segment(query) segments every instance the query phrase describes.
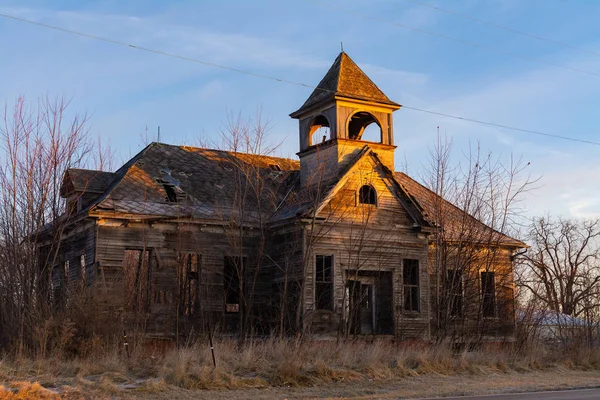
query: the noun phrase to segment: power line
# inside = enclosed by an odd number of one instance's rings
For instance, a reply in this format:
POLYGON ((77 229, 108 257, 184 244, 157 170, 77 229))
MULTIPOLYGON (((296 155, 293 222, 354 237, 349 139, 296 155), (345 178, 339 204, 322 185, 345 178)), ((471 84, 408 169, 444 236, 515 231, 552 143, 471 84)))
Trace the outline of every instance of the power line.
POLYGON ((552 62, 510 51, 467 40, 461 39, 443 34, 433 32, 420 28, 415 27, 405 24, 392 21, 373 15, 366 14, 342 7, 325 4, 316 0, 303 0, 323 8, 327 8, 337 10, 347 14, 356 16, 363 19, 369 19, 390 25, 406 29, 433 37, 441 38, 447 40, 464 45, 469 46, 496 53, 532 62, 564 69, 586 74, 600 77, 600 73, 595 72, 552 62))
POLYGON ((232 67, 180 55, 124 42, 83 32, 60 27, 26 19, 7 14, 0 13, 0 17, 6 18, 63 32, 114 44, 121 46, 152 53, 178 59, 193 62, 207 66, 214 67, 257 77, 310 88, 314 87, 298 82, 278 78, 232 67))
MULTIPOLYGON (((113 44, 128 48, 147 52, 177 59, 196 63, 207 66, 213 67, 260 78, 326 92, 331 93, 335 91, 295 81, 284 79, 240 69, 176 54, 115 40, 91 34, 34 21, 29 20, 0 12, 1 17, 66 33, 80 36, 113 44)), ((552 134, 540 131, 532 130, 496 123, 483 121, 466 117, 458 116, 420 108, 403 105, 402 108, 406 109, 470 122, 516 131, 577 142, 600 146, 599 142, 552 134)))
POLYGON ((471 118, 458 116, 435 111, 417 108, 403 105, 402 108, 436 115, 471 122, 484 125, 517 131, 538 135, 560 139, 573 141, 600 146, 600 142, 596 142, 559 135, 547 133, 539 131, 522 128, 496 123, 479 120, 471 118))
POLYGON ((417 0, 404 0, 407 1, 445 13, 453 15, 461 18, 466 19, 482 24, 487 25, 519 35, 542 41, 577 51, 597 56, 600 56, 600 52, 598 52, 578 47, 565 43, 526 32, 492 22, 484 20, 465 14, 433 5, 417 0))

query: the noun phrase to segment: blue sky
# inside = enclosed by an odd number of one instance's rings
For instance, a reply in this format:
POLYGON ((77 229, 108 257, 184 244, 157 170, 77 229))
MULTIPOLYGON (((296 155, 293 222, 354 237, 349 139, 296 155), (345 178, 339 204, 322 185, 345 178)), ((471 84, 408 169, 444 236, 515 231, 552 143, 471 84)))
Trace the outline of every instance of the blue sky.
MULTIPOLYGON (((381 19, 573 68, 600 74, 600 57, 526 37, 444 13, 408 0, 359 0, 219 1, 0 1, 0 12, 15 16, 315 86, 338 54, 342 40, 345 50, 390 98, 400 104, 587 140, 600 141, 600 77, 485 50, 402 28, 381 19)), ((214 140, 223 126, 228 110, 252 116, 258 108, 271 122, 271 139, 283 142, 278 155, 294 158, 298 145, 297 122, 288 117, 309 95, 311 90, 92 40, 0 18, 0 44, 3 56, 0 65, 0 100, 11 105, 19 95, 33 101, 43 95, 72 97, 71 111, 91 113, 91 132, 117 148, 117 162, 124 161, 141 148, 146 126, 151 136, 160 124, 162 141, 175 144, 194 143, 199 136, 214 140)), ((533 177, 541 177, 538 189, 529 196, 525 204, 531 216, 547 213, 578 217, 600 216, 600 147, 527 134, 402 109, 394 114, 397 169, 407 159, 409 174, 419 178, 438 127, 452 137, 457 154, 480 141, 482 149, 504 157, 523 156, 533 177)), ((421 0, 426 3, 600 53, 600 2, 577 0, 421 0)))

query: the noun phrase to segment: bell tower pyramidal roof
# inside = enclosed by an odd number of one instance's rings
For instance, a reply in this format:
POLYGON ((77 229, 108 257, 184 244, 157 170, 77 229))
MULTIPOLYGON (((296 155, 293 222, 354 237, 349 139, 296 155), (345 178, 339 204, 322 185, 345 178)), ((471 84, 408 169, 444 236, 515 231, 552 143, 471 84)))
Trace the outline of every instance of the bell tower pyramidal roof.
POLYGON ((301 108, 289 115, 299 121, 299 153, 302 185, 308 185, 314 181, 315 174, 319 175, 318 181, 325 181, 338 178, 353 160, 368 149, 377 155, 378 161, 390 170, 394 170, 394 138, 392 113, 402 107, 386 96, 346 53, 341 52, 301 108))
POLYGON ((338 97, 374 102, 396 106, 400 106, 388 98, 358 66, 345 52, 341 52, 335 60, 330 68, 323 78, 299 110, 291 114, 293 116, 314 105, 338 97))

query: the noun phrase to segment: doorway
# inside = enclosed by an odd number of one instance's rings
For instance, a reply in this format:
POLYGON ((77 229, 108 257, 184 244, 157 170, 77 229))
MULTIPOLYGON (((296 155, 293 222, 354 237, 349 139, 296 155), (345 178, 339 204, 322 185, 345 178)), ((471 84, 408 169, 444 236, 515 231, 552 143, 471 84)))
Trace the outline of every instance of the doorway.
POLYGON ((350 321, 350 331, 354 334, 373 334, 375 327, 375 309, 374 305, 375 295, 374 284, 364 279, 359 280, 348 280, 348 284, 350 321))
POLYGON ((346 313, 348 332, 356 335, 389 334, 393 334, 393 309, 392 272, 382 271, 347 271, 346 296, 347 300, 346 313))

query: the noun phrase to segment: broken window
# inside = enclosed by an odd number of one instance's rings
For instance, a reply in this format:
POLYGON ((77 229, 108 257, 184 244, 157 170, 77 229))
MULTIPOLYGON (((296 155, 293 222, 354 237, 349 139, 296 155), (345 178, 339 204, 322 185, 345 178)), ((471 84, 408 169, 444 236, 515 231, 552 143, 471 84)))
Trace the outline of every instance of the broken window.
POLYGON ((449 316, 458 316, 462 315, 463 309, 463 286, 462 271, 454 269, 449 269, 447 272, 447 276, 446 287, 448 296, 449 308, 449 316))
POLYGON ((228 313, 239 313, 241 305, 241 286, 240 288, 241 278, 244 273, 244 269, 246 261, 245 257, 236 257, 226 256, 224 260, 224 272, 223 276, 224 280, 224 290, 225 312, 228 313))
POLYGON ((316 309, 327 310, 333 311, 333 256, 329 255, 316 255, 315 276, 315 297, 316 309))
POLYGON ((415 259, 403 259, 403 276, 404 298, 404 311, 419 311, 419 261, 415 259))
POLYGON ((482 309, 483 317, 496 317, 496 306, 495 283, 495 276, 494 272, 481 272, 481 280, 482 302, 482 309))
POLYGON ((363 204, 367 204, 376 205, 377 203, 377 195, 376 191, 373 186, 369 185, 364 185, 360 188, 359 193, 359 203, 363 204))
POLYGON ((199 300, 200 285, 199 280, 201 256, 199 254, 189 253, 184 255, 182 262, 181 275, 180 280, 181 284, 180 291, 180 314, 187 316, 196 316, 200 314, 199 306, 200 306, 199 300))
POLYGON ((149 310, 150 302, 150 286, 152 270, 155 262, 152 249, 146 249, 142 250, 134 249, 126 249, 124 257, 124 291, 126 302, 126 307, 129 311, 140 312, 144 312, 149 310))

